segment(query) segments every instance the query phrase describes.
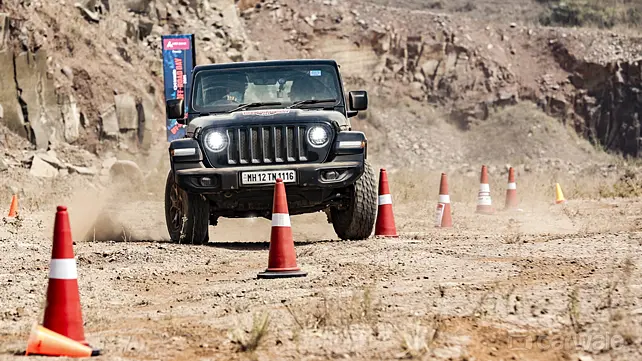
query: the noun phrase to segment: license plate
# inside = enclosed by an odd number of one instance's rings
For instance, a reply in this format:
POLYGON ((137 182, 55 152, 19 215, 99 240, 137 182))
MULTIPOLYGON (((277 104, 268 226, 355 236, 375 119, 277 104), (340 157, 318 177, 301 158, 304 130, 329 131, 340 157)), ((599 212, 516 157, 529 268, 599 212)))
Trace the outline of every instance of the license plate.
POLYGON ((245 185, 266 184, 275 183, 277 178, 281 178, 284 183, 291 183, 296 182, 296 172, 293 170, 281 170, 277 171, 268 171, 246 172, 241 173, 241 183, 245 185))

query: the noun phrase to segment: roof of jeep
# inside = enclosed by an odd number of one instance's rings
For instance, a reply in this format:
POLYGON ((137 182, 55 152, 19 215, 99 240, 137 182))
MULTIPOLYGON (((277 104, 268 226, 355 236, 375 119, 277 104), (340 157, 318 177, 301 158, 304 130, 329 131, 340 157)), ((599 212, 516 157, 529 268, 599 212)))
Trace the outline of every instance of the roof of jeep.
POLYGON ((193 68, 193 72, 211 69, 223 69, 229 68, 250 67, 262 66, 281 65, 285 66, 294 65, 305 65, 322 64, 338 66, 335 60, 329 59, 290 59, 286 60, 271 60, 257 61, 235 62, 224 63, 208 64, 198 65, 193 68))

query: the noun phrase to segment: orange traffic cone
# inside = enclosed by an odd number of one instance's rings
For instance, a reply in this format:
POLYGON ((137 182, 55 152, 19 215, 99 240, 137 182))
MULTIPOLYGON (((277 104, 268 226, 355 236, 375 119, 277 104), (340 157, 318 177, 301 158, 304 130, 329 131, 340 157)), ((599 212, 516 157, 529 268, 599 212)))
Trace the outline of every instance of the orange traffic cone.
POLYGON ((71 357, 88 357, 101 355, 99 350, 92 350, 92 348, 46 328, 38 325, 34 325, 28 340, 25 356, 30 354, 37 355, 71 357))
POLYGON ((515 179, 515 173, 514 168, 510 167, 509 170, 507 189, 506 191, 505 210, 516 210, 518 206, 517 191, 515 179))
POLYGON ((53 240, 52 257, 50 264, 47 297, 43 326, 48 329, 88 346, 85 340, 77 276, 76 264, 73 249, 73 243, 67 207, 58 205, 55 219, 53 240))
POLYGON ((10 205, 10 209, 8 215, 8 217, 16 217, 17 213, 18 202, 17 195, 13 195, 12 198, 11 204, 10 205))
POLYGON ((396 230, 392 205, 392 197, 389 190, 389 186, 386 169, 380 168, 380 174, 378 204, 378 211, 375 228, 375 236, 394 237, 398 237, 396 230))
POLYGON ((272 222, 268 267, 266 271, 258 273, 258 278, 275 278, 298 277, 303 277, 308 276, 306 272, 301 271, 297 264, 289 214, 285 189, 283 181, 279 177, 276 182, 273 201, 272 222))
POLYGON ((478 194, 478 198, 476 210, 476 213, 490 214, 494 213, 494 209, 492 206, 492 202, 489 183, 488 178, 487 168, 484 164, 482 167, 480 181, 480 189, 478 194))
POLYGON ((556 197, 555 202, 557 204, 565 203, 566 202, 566 198, 565 200, 560 184, 559 186, 559 183, 556 183, 555 188, 556 197))
POLYGON ((441 173, 441 177, 439 193, 439 198, 436 211, 436 227, 448 228, 452 226, 452 220, 450 200, 448 188, 447 178, 445 173, 441 173))

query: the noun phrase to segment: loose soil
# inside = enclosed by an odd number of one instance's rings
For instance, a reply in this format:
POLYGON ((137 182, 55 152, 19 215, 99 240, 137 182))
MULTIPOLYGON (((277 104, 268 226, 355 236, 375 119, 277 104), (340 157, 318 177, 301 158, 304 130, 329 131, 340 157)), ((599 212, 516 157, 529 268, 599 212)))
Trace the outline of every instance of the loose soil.
MULTIPOLYGON (((488 360, 564 360, 578 353, 591 354, 595 360, 636 359, 639 345, 640 270, 642 199, 570 199, 566 204, 553 205, 553 186, 537 186, 547 178, 532 173, 517 179, 521 211, 503 213, 504 190, 496 175, 491 186, 495 215, 475 214, 476 194, 475 180, 454 176, 450 179, 454 224, 453 229, 435 229, 433 216, 438 192, 437 174, 417 172, 415 181, 402 172, 390 175, 399 238, 375 238, 360 242, 338 241, 322 213, 291 217, 299 266, 309 274, 304 278, 259 281, 255 276, 267 266, 270 226, 266 219, 224 220, 210 231, 211 242, 203 247, 168 243, 164 222, 162 198, 153 194, 130 198, 105 190, 88 203, 86 191, 69 199, 72 228, 86 228, 92 212, 104 223, 109 218, 111 234, 100 233, 84 238, 74 235, 86 336, 92 346, 101 349, 105 360, 281 359, 312 360, 346 358, 362 360, 402 358, 412 354, 419 359, 488 360), (241 351, 232 334, 252 331, 253 317, 269 315, 269 326, 256 351, 241 351), (103 197, 105 207, 99 211, 99 198, 103 197)), ((13 354, 24 350, 30 327, 43 316, 55 208, 45 201, 38 211, 25 211, 18 221, 7 219, 0 229, 0 251, 3 255, 0 271, 0 334, 2 341, 0 360, 21 359, 13 354)))

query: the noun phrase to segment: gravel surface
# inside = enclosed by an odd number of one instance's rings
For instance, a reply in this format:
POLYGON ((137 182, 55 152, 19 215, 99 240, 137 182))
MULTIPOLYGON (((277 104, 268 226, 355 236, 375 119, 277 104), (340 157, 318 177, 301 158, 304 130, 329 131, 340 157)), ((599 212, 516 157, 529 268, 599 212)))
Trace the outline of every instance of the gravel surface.
MULTIPOLYGON (((310 360, 334 358, 369 359, 394 359, 411 353, 446 360, 484 359, 555 360, 580 354, 597 360, 636 359, 640 342, 640 263, 642 199, 581 200, 572 198, 564 205, 532 200, 529 189, 521 191, 522 212, 475 215, 476 188, 462 195, 460 180, 451 180, 462 201, 453 201, 453 229, 437 229, 432 225, 437 185, 422 191, 423 197, 409 198, 391 179, 396 222, 400 238, 347 242, 337 240, 322 214, 291 217, 299 266, 309 274, 304 278, 259 281, 255 276, 267 266, 270 224, 266 219, 222 220, 218 227, 211 227, 210 243, 201 247, 168 243, 160 199, 110 204, 102 214, 132 233, 110 240, 77 239, 75 247, 86 336, 92 346, 102 349, 104 360, 147 359, 283 359, 310 360), (256 351, 241 351, 234 341, 234 330, 252 331, 253 316, 268 313, 270 324, 256 351)), ((31 325, 42 321, 55 208, 23 215, 22 222, 7 220, 0 228, 0 253, 4 255, 0 269, 0 360, 21 359, 11 355, 24 349, 31 325)), ((496 209, 502 210, 503 190, 491 189, 496 209)), ((71 221, 82 219, 83 207, 70 208, 71 221)))

